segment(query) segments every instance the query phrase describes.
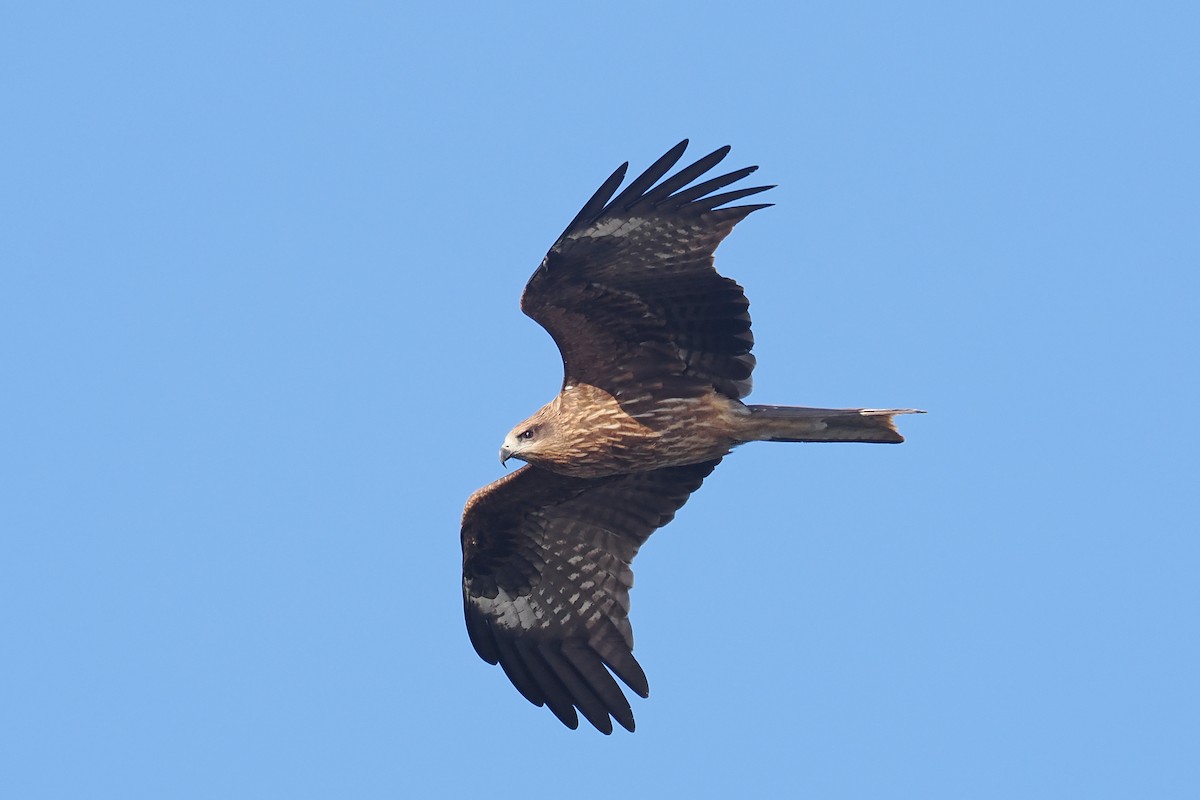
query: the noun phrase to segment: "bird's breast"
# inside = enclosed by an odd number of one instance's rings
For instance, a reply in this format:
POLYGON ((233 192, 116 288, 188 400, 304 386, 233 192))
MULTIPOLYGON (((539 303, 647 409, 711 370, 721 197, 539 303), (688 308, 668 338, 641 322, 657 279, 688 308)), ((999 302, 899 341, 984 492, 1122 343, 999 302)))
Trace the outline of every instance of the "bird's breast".
POLYGON ((595 386, 576 384, 559 396, 557 433, 563 438, 563 451, 552 467, 555 471, 578 477, 591 477, 649 471, 666 467, 708 461, 726 455, 733 445, 737 402, 716 393, 694 397, 654 397, 648 394, 631 398, 619 398, 595 386))

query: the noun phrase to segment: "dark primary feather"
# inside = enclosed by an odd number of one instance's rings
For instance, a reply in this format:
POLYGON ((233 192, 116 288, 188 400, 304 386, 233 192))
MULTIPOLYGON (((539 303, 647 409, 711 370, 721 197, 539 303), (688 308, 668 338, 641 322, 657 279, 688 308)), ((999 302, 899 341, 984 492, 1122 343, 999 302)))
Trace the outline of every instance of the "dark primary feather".
POLYGON ((628 166, 617 169, 587 203, 556 242, 526 286, 521 308, 553 335, 564 360, 564 385, 582 381, 602 388, 615 396, 643 396, 636 384, 649 377, 669 383, 669 391, 676 396, 698 396, 714 389, 736 399, 749 394, 754 363, 748 303, 739 284, 716 273, 712 255, 723 238, 750 212, 771 204, 724 205, 772 187, 758 186, 711 194, 751 174, 757 167, 748 167, 686 187, 720 163, 730 150, 722 147, 663 179, 684 154, 686 140, 669 151, 615 196, 628 166))
POLYGON ((675 146, 657 160, 632 182, 617 196, 607 205, 611 208, 622 211, 628 211, 634 208, 649 188, 653 185, 669 171, 682 156, 686 149, 688 142, 684 140, 675 146))
POLYGON ((658 528, 668 523, 720 461, 598 479, 571 478, 528 466, 480 490, 467 503, 462 526, 464 608, 469 636, 478 654, 488 663, 499 663, 516 688, 534 705, 547 705, 567 727, 578 727, 578 711, 603 733, 611 733, 613 719, 632 732, 635 722, 628 702, 609 670, 643 698, 650 691, 644 672, 632 654, 633 640, 628 615, 632 573, 630 564, 643 542, 658 528))

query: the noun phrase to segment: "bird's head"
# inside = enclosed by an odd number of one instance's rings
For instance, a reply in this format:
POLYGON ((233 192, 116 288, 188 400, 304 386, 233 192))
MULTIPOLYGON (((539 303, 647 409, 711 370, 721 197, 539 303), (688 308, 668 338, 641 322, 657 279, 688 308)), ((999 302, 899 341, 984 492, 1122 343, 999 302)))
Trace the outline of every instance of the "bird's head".
POLYGON ((553 427, 547 407, 540 410, 534 415, 518 425, 506 436, 500 451, 500 460, 503 465, 510 458, 535 463, 545 447, 553 427))

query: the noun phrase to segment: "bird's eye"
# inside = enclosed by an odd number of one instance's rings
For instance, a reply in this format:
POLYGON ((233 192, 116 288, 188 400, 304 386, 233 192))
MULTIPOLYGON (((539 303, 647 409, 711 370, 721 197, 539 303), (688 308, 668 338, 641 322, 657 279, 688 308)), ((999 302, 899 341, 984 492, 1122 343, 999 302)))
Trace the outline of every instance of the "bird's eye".
POLYGON ((527 429, 519 434, 518 438, 525 440, 531 439, 533 436, 533 429, 527 429))

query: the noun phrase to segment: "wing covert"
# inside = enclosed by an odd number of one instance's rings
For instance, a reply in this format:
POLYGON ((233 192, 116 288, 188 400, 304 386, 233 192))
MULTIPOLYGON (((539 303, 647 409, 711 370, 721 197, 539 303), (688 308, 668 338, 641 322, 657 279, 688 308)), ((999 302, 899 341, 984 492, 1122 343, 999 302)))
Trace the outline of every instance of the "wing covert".
POLYGON ((743 217, 770 204, 725 205, 771 188, 760 185, 713 194, 751 174, 757 167, 743 168, 688 187, 725 159, 730 147, 722 147, 663 179, 684 155, 686 139, 667 153, 616 195, 628 165, 618 168, 584 206, 553 246, 528 282, 522 298, 522 310, 552 333, 564 360, 564 384, 584 381, 616 395, 629 384, 668 381, 670 391, 684 396, 713 389, 738 399, 749 393, 754 362, 748 304, 741 286, 717 273, 713 265, 714 249, 743 217))
POLYGON ((468 634, 477 653, 487 662, 500 665, 515 687, 534 705, 547 705, 567 727, 578 727, 577 709, 601 732, 611 733, 613 719, 631 732, 635 726, 630 705, 609 670, 641 696, 648 696, 647 678, 634 656, 632 630, 628 619, 633 557, 652 532, 666 524, 720 461, 709 462, 599 479, 570 478, 528 465, 475 493, 465 506, 462 529, 464 609, 468 634))

